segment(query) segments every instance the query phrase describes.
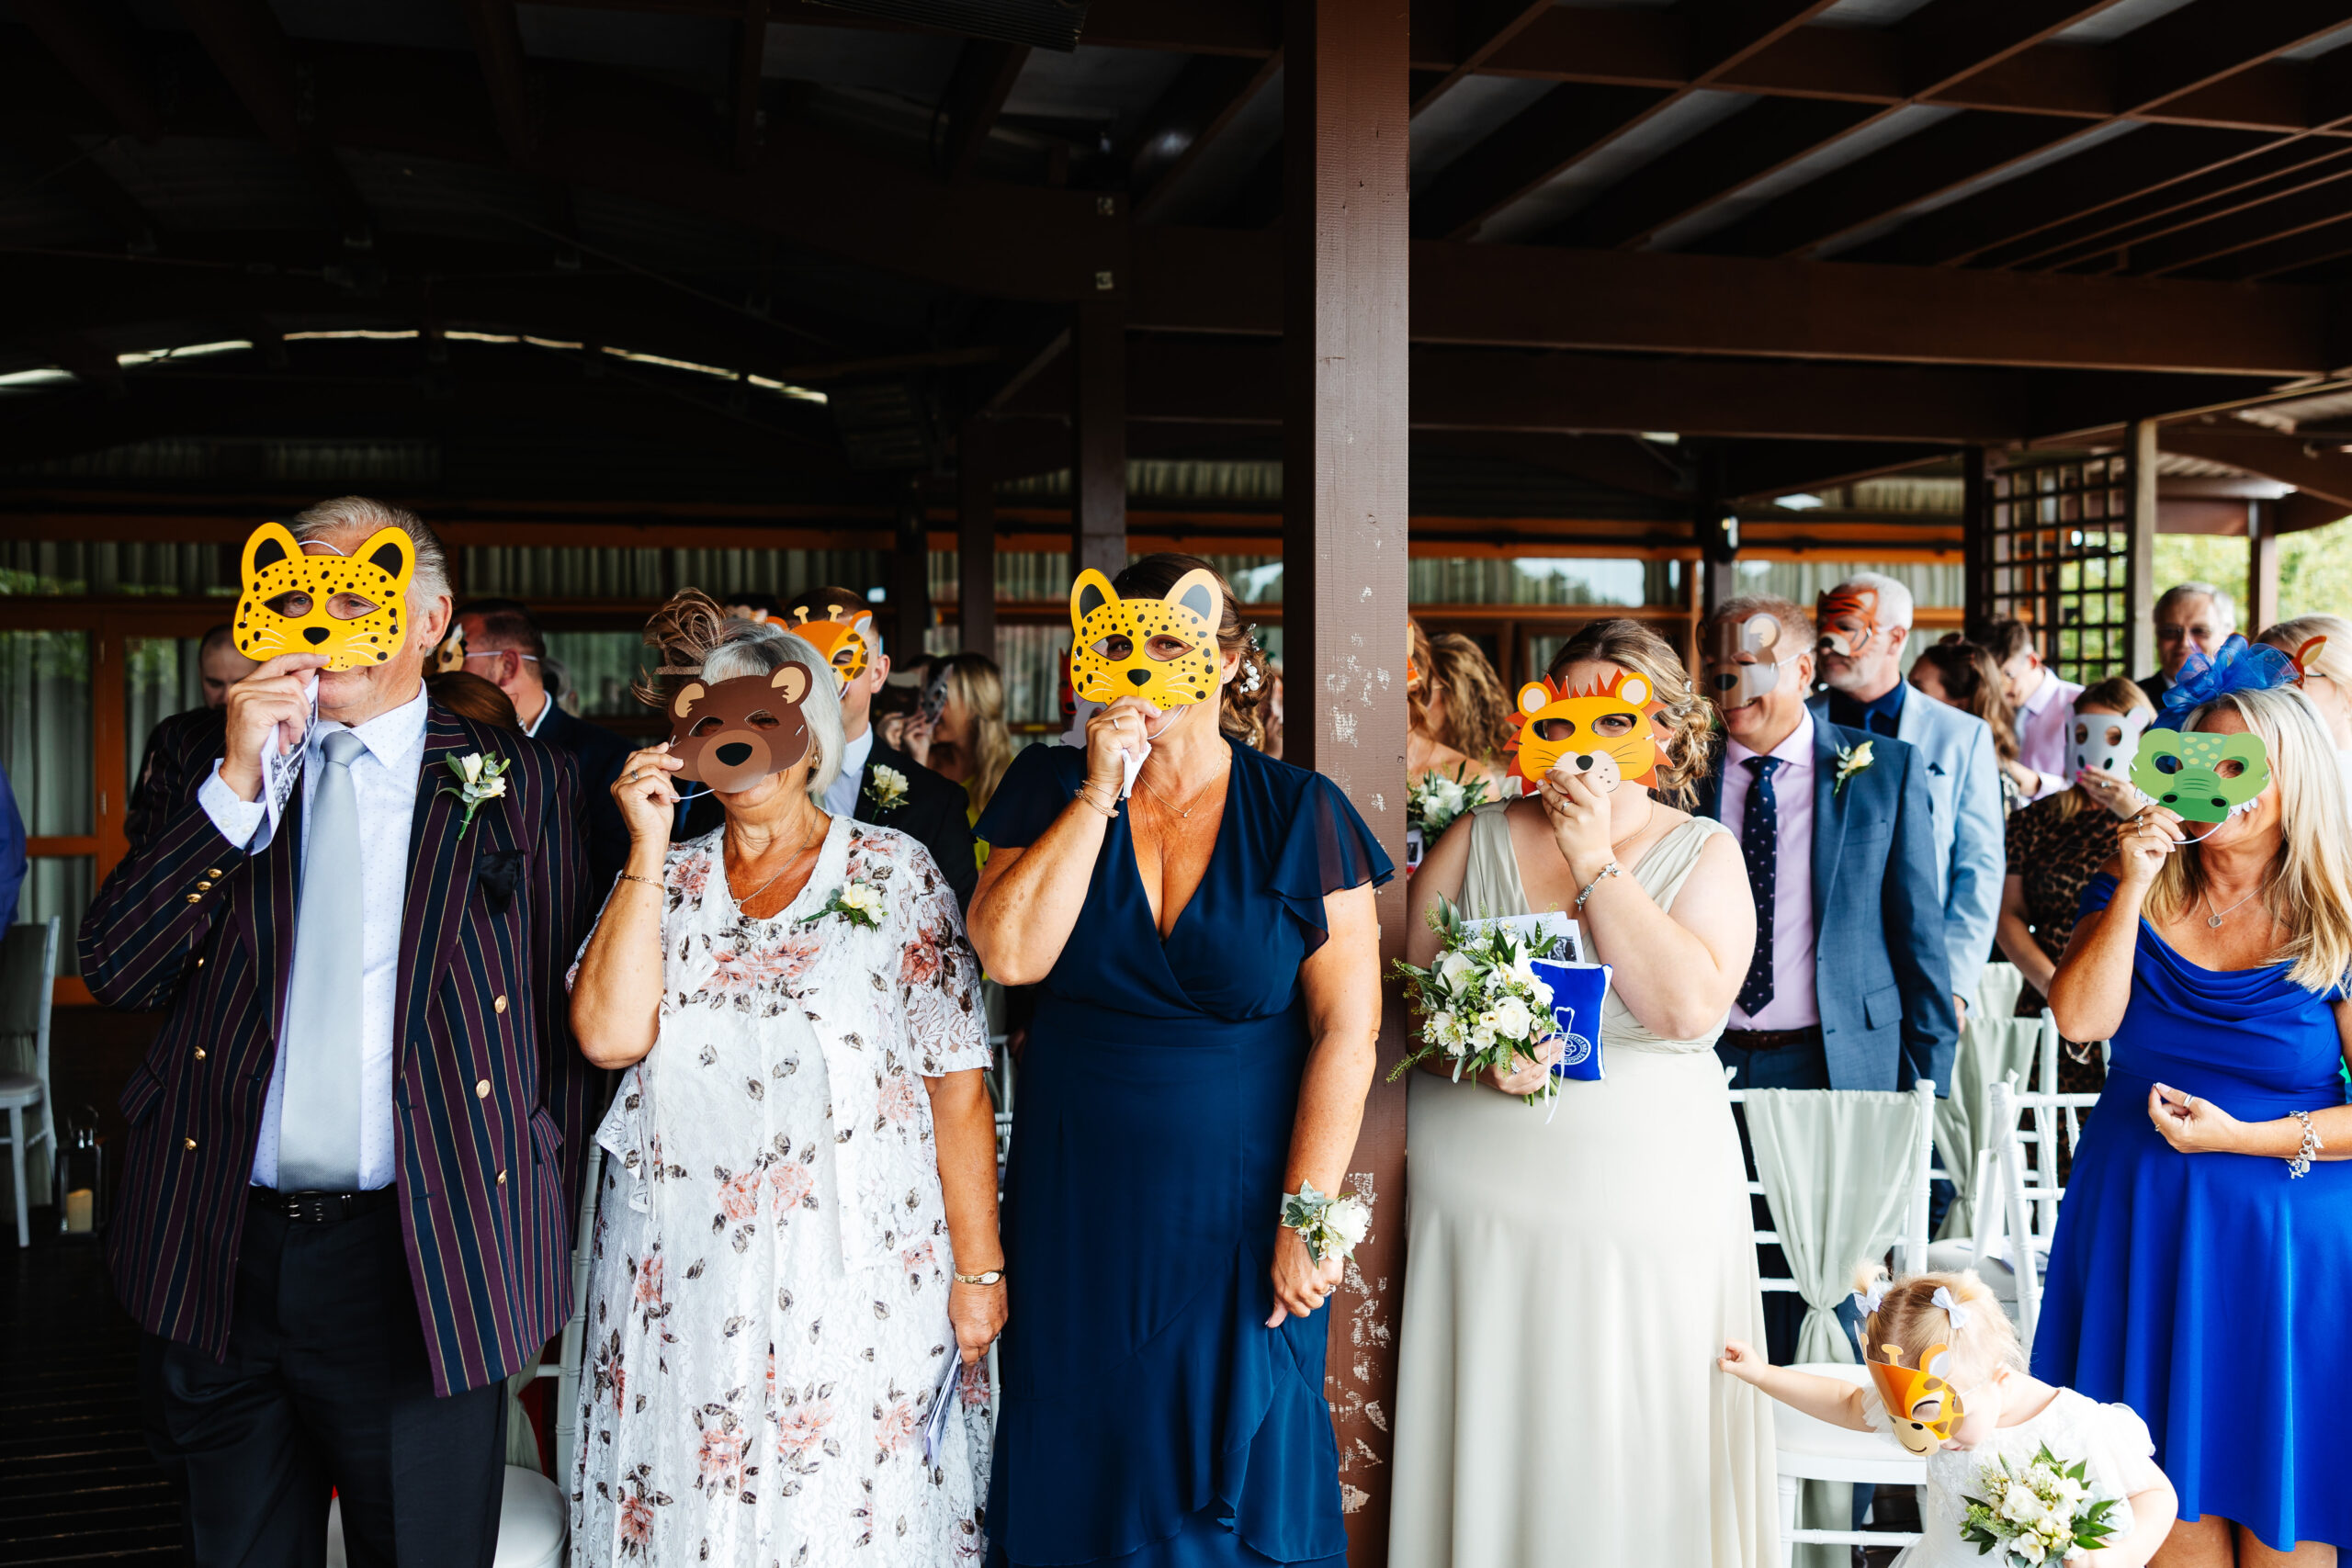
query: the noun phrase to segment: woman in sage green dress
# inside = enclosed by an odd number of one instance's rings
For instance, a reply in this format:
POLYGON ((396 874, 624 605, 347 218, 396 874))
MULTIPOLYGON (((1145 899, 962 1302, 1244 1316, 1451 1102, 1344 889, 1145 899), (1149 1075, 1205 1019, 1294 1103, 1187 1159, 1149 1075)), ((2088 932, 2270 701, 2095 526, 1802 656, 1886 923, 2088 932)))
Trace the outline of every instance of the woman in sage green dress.
POLYGON ((1556 1108, 1519 1099, 1544 1083, 1544 1066, 1452 1082, 1449 1070, 1414 1075, 1408 1120, 1409 1228, 1396 1419, 1391 1561, 1421 1568, 1758 1568, 1775 1560, 1776 1488, 1772 1416, 1752 1388, 1713 1372, 1721 1343, 1763 1331, 1742 1153, 1713 1046, 1751 954, 1754 913, 1736 842, 1719 823, 1689 815, 1657 797, 1686 789, 1706 768, 1708 713, 1669 647, 1639 624, 1619 620, 1590 625, 1563 648, 1550 673, 1569 691, 1637 672, 1659 694, 1650 717, 1661 749, 1654 787, 1625 779, 1609 792, 1555 767, 1534 795, 1480 807, 1450 829, 1415 876, 1408 958, 1426 964, 1437 941, 1421 919, 1441 893, 1476 919, 1576 908, 1590 955, 1616 971, 1599 1029, 1606 1078, 1562 1082, 1556 1108))

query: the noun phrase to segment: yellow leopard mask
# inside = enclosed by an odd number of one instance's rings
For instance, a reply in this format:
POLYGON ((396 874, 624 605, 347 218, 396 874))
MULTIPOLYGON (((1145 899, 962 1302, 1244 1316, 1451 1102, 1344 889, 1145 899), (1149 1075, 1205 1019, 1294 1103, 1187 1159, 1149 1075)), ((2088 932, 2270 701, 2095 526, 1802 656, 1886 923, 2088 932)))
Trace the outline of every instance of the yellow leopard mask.
POLYGON ((415 562, 414 544, 404 530, 389 526, 369 536, 353 554, 306 555, 291 532, 272 521, 262 525, 246 540, 242 558, 242 590, 232 634, 238 650, 256 661, 288 653, 314 653, 327 656, 326 671, 342 671, 386 661, 405 644, 402 616, 415 562), (328 606, 345 593, 374 606, 370 611, 346 619, 332 614, 328 606))
POLYGON ((1071 673, 1076 697, 1108 704, 1122 696, 1137 695, 1163 711, 1209 700, 1217 691, 1220 651, 1216 639, 1220 591, 1214 572, 1197 568, 1179 579, 1164 598, 1123 600, 1106 575, 1090 568, 1080 575, 1071 592, 1071 618, 1074 634, 1071 673))
POLYGON ((1605 686, 1597 684, 1571 692, 1545 678, 1522 687, 1518 696, 1522 723, 1516 771, 1532 784, 1565 761, 1605 793, 1625 780, 1645 786, 1654 783, 1658 750, 1648 710, 1652 694, 1649 682, 1638 673, 1620 669, 1605 686))

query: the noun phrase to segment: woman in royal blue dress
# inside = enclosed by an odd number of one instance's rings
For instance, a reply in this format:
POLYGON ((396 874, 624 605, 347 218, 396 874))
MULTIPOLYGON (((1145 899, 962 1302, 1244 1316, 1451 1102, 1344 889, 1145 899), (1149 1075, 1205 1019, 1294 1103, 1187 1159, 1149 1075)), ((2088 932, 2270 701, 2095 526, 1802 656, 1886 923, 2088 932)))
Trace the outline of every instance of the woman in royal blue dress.
MULTIPOLYGON (((2259 735, 2268 756, 2269 783, 2219 825, 2188 822, 2158 805, 2119 828, 2119 853, 2084 892, 2081 918, 2049 992, 2059 1032, 2071 1040, 2111 1038, 2113 1055, 2101 1101, 2085 1130, 2053 1243, 2032 1364, 2035 1376, 2138 1411, 2154 1433, 2158 1462, 2177 1485, 2182 1518, 2156 1564, 2333 1564, 2352 1535, 2352 1430, 2342 1411, 2352 1381, 2352 1117, 2339 1076, 2352 1032, 2343 979, 2352 965, 2352 832, 2329 733, 2278 659, 2247 658, 2234 637, 2211 668, 2188 671, 2165 726, 2224 736, 2259 735)), ((2255 776, 2223 760, 2211 796, 2233 803, 2255 776)))
MULTIPOLYGON (((1313 1259, 1300 1234, 1282 1225, 1284 1194, 1341 1188, 1374 1068, 1380 995, 1373 886, 1390 876, 1390 863, 1334 785, 1236 740, 1271 684, 1222 580, 1216 578, 1209 699, 1165 711, 1124 696, 1090 721, 1086 748, 1034 746, 1016 759, 976 832, 992 847, 969 914, 974 943, 993 977, 1040 990, 1023 1059, 1003 1223, 1011 1312, 1001 1347, 1001 1416, 986 1524, 992 1562, 1148 1568, 1257 1568, 1268 1562, 1339 1566, 1345 1551, 1335 1443, 1323 1389, 1327 1299, 1340 1279, 1340 1258, 1313 1259), (1130 798, 1121 803, 1122 752, 1146 755, 1130 798)), ((1159 600, 1205 562, 1154 555, 1113 580, 1121 601, 1159 600)), ((1183 659, 1185 637, 1140 623, 1136 650, 1159 662, 1183 659)))

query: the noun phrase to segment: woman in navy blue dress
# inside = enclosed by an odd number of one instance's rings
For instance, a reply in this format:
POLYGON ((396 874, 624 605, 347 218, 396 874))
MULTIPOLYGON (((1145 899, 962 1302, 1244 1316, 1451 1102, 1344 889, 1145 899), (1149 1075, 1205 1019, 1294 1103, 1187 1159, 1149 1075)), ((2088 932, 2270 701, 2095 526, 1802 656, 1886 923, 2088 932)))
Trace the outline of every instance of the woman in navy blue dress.
POLYGON ((2352 1027, 2342 980, 2352 964, 2352 833, 2329 734, 2301 693, 2244 683, 2188 715, 2188 729, 2262 736, 2273 776, 2247 808, 2210 828, 2154 806, 2119 829, 2119 855, 2086 888, 2078 924, 2049 992, 2059 1031, 2069 1039, 2112 1039, 2113 1055, 2101 1101, 2086 1127, 2053 1242, 2032 1363, 2035 1376, 2138 1411, 2154 1436, 2157 1461, 2177 1488, 2182 1520, 2154 1562, 2163 1565, 2331 1563, 2352 1539, 2352 1432, 2343 1409, 2352 1380, 2352 1118, 2339 1077, 2352 1027))
MULTIPOLYGON (((1125 696, 1091 721, 1086 748, 1035 746, 1017 758, 976 831, 992 848, 970 911, 971 936, 992 976, 1040 991, 1022 1064, 1003 1226, 1011 1312, 1001 1347, 1001 1415, 987 1519, 991 1562, 1147 1568, 1255 1568, 1269 1562, 1340 1566, 1345 1551, 1334 1437, 1323 1390, 1327 1298, 1340 1278, 1340 1259, 1312 1260, 1298 1234, 1280 1225, 1283 1197, 1308 1182, 1326 1194, 1342 1186, 1375 1061, 1380 995, 1373 886, 1391 875, 1390 863, 1336 787, 1237 739, 1271 682, 1221 581, 1217 693, 1166 713, 1125 696), (1121 752, 1149 748, 1129 800, 1120 803, 1121 752)), ((1164 595, 1198 559, 1160 555, 1137 561, 1113 581, 1123 600, 1164 595)), ((1159 634, 1148 639, 1154 660, 1182 657, 1159 634)))

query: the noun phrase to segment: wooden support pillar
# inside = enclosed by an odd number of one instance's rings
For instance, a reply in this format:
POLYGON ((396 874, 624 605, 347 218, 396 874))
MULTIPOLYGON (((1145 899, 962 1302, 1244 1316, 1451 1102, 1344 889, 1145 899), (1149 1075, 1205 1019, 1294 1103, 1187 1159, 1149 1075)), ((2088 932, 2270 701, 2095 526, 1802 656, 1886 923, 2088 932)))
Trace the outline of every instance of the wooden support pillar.
POLYGON ((2138 421, 2128 426, 2132 494, 2129 551, 2130 617, 2129 627, 2130 665, 2125 672, 2136 679, 2154 673, 2157 670, 2153 616, 2156 594, 2154 550, 2157 529, 2157 428, 2154 421, 2138 421))
MULTIPOLYGON (((1980 446, 1971 446, 1962 452, 1962 518, 1964 567, 1964 628, 1969 638, 1984 642, 1995 619, 1992 602, 1991 524, 1991 487, 1987 449, 1980 446)), ((2037 628, 2036 643, 2045 660, 2054 660, 2057 651, 2042 628, 2037 628)))
POLYGON ((899 498, 892 557, 888 573, 888 593, 895 622, 891 654, 896 664, 906 665, 924 658, 924 635, 931 622, 928 536, 920 475, 907 475, 899 498))
POLYGON ((2250 500, 2247 503, 2248 536, 2247 592, 2241 630, 2251 637, 2280 618, 2278 610, 2279 568, 2277 526, 2278 502, 2270 501, 2250 500))
POLYGON ((1126 565, 1126 404, 1125 301, 1117 293, 1106 291, 1078 305, 1071 345, 1074 357, 1072 425, 1074 439, 1071 486, 1073 515, 1073 572, 1091 567, 1114 577, 1126 565))
POLYGON ((973 418, 963 426, 957 445, 958 513, 958 636, 960 650, 996 659, 995 586, 994 425, 985 418, 973 418))
MULTIPOLYGON (((1408 389, 1408 6, 1347 0, 1285 0, 1283 262, 1286 760, 1322 772, 1344 791, 1401 869, 1404 859, 1408 389)), ((1374 1202, 1373 1230, 1331 1303, 1326 1393, 1333 1406, 1351 1565, 1365 1568, 1386 1562, 1396 1344, 1400 1318, 1405 1230, 1405 1086, 1374 1082, 1348 1182, 1374 1202)), ((1401 874, 1380 894, 1383 970, 1401 953, 1408 917, 1401 874)), ((1384 1068, 1403 1052, 1402 1007, 1391 983, 1377 1052, 1384 1068)))

